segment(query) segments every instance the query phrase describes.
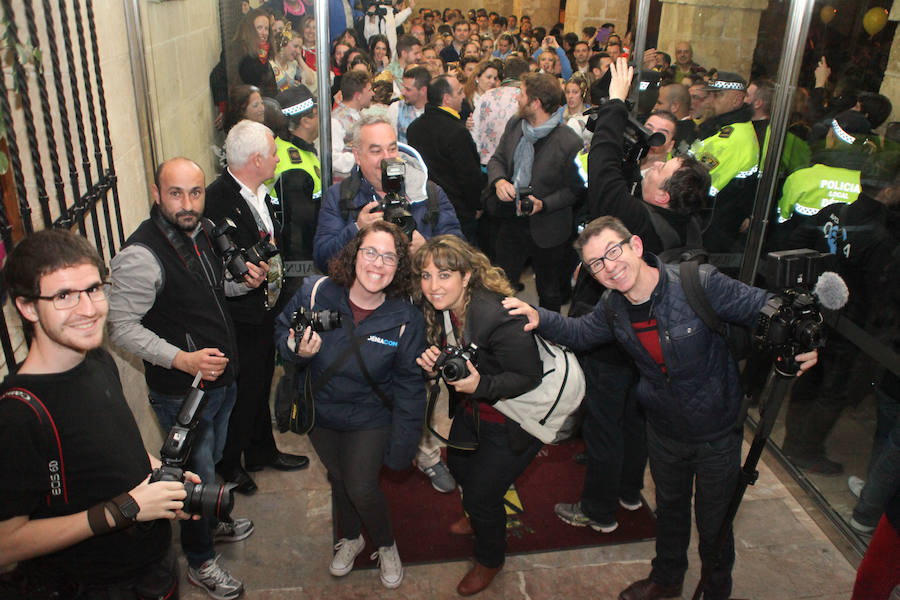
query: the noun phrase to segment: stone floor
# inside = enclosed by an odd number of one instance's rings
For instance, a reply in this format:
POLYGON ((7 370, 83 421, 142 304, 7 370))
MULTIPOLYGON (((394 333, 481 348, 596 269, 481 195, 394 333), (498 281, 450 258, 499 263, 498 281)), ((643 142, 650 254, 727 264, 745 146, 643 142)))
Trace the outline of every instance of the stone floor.
MULTIPOLYGON (((383 589, 375 569, 358 570, 339 580, 326 571, 332 554, 330 493, 323 466, 312 451, 307 438, 290 434, 276 435, 280 449, 310 455, 311 467, 293 474, 266 470, 255 475, 260 489, 253 497, 237 496, 234 515, 253 518, 257 531, 245 541, 219 547, 225 565, 244 582, 248 600, 409 598, 436 599, 457 597, 454 587, 469 567, 466 561, 407 566, 403 584, 396 590, 383 589)), ((771 600, 804 599, 836 600, 849 598, 856 570, 764 461, 760 466, 760 481, 749 489, 736 521, 735 597, 771 600)), ((538 600, 587 598, 612 599, 632 581, 646 576, 654 551, 653 542, 629 544, 508 557, 504 570, 478 598, 538 600)), ((690 598, 699 574, 694 543, 683 598, 690 598)), ((205 598, 205 592, 184 582, 181 597, 193 600, 205 598)), ((653 505, 653 485, 648 473, 644 497, 653 505)))

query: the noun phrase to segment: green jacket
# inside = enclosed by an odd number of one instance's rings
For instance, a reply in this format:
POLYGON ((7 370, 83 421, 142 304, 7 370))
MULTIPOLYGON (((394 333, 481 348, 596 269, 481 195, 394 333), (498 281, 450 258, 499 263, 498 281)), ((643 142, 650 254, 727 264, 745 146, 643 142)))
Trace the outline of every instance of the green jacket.
POLYGON ((828 166, 821 164, 816 164, 810 167, 796 171, 786 179, 783 189, 783 194, 778 203, 778 222, 782 223, 791 218, 794 213, 806 216, 816 215, 821 209, 831 204, 840 203, 852 204, 858 197, 861 191, 860 180, 860 171, 828 166))

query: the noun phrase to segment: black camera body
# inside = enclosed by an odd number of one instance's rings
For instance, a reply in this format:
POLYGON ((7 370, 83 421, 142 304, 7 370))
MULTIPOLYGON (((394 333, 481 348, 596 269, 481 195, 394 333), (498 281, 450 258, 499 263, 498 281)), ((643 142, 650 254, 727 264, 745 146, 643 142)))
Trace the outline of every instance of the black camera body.
POLYGON ((301 307, 291 315, 291 327, 298 336, 309 326, 314 332, 330 331, 341 326, 341 313, 329 310, 315 311, 301 307))
POLYGON ((519 205, 517 214, 520 216, 529 216, 534 209, 534 201, 528 197, 534 194, 534 190, 532 186, 526 186, 528 187, 521 188, 516 191, 519 199, 519 205))
MULTIPOLYGON (((642 158, 646 155, 650 148, 661 145, 665 143, 665 137, 663 133, 651 131, 629 114, 623 132, 623 157, 622 161, 624 177, 632 183, 637 183, 641 178, 639 165, 642 158)), ((597 114, 603 104, 609 102, 609 98, 603 98, 598 105, 587 110, 584 114, 591 115, 585 125, 587 131, 594 132, 597 125, 598 118, 597 114)), ((625 101, 629 112, 633 109, 633 103, 625 101)))
POLYGON ((389 10, 394 10, 390 4, 372 4, 368 9, 367 14, 376 16, 383 17, 387 16, 389 10))
POLYGON ((185 480, 185 467, 189 458, 197 424, 207 401, 204 392, 196 387, 200 377, 199 372, 176 417, 176 422, 171 429, 160 451, 161 466, 153 471, 150 478, 150 483, 161 481, 174 481, 183 483, 187 495, 184 501, 183 512, 215 518, 221 521, 231 522, 230 514, 234 503, 232 486, 220 486, 211 481, 195 484, 185 480))
POLYGON ((824 320, 817 297, 812 291, 812 286, 824 271, 828 255, 810 250, 790 250, 769 253, 767 265, 770 285, 783 291, 769 299, 761 311, 753 337, 755 343, 776 354, 775 366, 778 371, 787 376, 796 374, 798 367, 793 358, 796 354, 823 347, 826 340, 824 320))
POLYGON ((470 373, 465 361, 470 361, 474 364, 477 351, 477 345, 471 344, 463 348, 455 346, 447 346, 443 348, 440 355, 434 365, 434 370, 440 373, 445 382, 453 382, 467 377, 470 373))
POLYGON ((242 281, 249 272, 245 263, 249 262, 255 265, 267 261, 279 253, 279 249, 271 242, 271 237, 268 233, 254 245, 247 249, 238 248, 230 234, 236 230, 236 226, 230 218, 226 218, 223 222, 215 226, 211 233, 213 244, 216 251, 223 259, 227 271, 236 281, 242 281))
POLYGON ((382 182, 382 189, 385 193, 384 197, 379 203, 379 207, 375 211, 383 212, 383 219, 399 227, 411 239, 413 233, 417 228, 416 222, 409 209, 409 204, 403 194, 406 165, 401 159, 385 159, 381 160, 382 182))

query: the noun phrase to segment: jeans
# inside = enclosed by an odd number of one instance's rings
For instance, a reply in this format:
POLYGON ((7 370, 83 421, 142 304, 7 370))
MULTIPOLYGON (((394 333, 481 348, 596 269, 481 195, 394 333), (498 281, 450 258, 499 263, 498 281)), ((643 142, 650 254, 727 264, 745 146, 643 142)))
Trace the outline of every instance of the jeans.
POLYGON ((875 392, 878 399, 878 408, 876 430, 866 483, 862 490, 853 512, 854 519, 863 525, 876 526, 884 510, 885 505, 900 487, 900 402, 889 396, 879 389, 875 392))
POLYGON ((585 406, 586 410, 582 433, 588 457, 581 499, 582 510, 588 517, 602 524, 615 523, 619 497, 632 501, 638 500, 643 486, 643 474, 647 458, 644 419, 631 392, 635 378, 634 367, 602 362, 590 356, 580 358, 586 381, 585 406))
POLYGON ((309 434, 310 441, 326 469, 331 486, 337 522, 343 538, 354 539, 360 535, 364 525, 376 548, 394 544, 388 503, 379 482, 379 477, 385 448, 390 438, 390 425, 378 428, 358 431, 339 431, 316 426, 309 434))
POLYGON ((693 487, 696 483, 695 515, 699 538, 699 550, 703 571, 707 576, 703 597, 707 600, 728 599, 732 585, 731 573, 735 557, 733 534, 730 529, 716 560, 715 542, 737 483, 740 467, 741 436, 735 431, 715 441, 696 443, 682 442, 660 435, 648 422, 647 429, 647 446, 651 472, 656 486, 657 524, 656 557, 652 560, 651 581, 661 585, 681 585, 688 565, 687 552, 691 534, 691 503, 693 487))
MULTIPOLYGON (((478 448, 473 451, 448 448, 448 467, 463 490, 463 508, 468 513, 475 536, 474 559, 480 564, 492 569, 504 564, 506 544, 506 516, 504 504, 504 496, 509 487, 528 466, 543 445, 536 437, 523 452, 517 453, 510 449, 506 424, 481 421, 478 433, 478 448)), ((451 441, 473 441, 476 435, 473 415, 463 411, 454 418, 449 437, 451 441)))
MULTIPOLYGON (((203 483, 215 483, 215 465, 221 457, 225 443, 230 415, 235 401, 237 386, 233 384, 206 390, 207 403, 200 415, 200 421, 196 429, 187 468, 197 474, 203 483)), ((206 561, 215 557, 211 530, 216 521, 209 519, 181 521, 181 540, 182 548, 191 567, 198 568, 206 561)), ((149 395, 150 402, 166 435, 175 423, 185 396, 174 396, 163 394, 150 390, 149 395)))

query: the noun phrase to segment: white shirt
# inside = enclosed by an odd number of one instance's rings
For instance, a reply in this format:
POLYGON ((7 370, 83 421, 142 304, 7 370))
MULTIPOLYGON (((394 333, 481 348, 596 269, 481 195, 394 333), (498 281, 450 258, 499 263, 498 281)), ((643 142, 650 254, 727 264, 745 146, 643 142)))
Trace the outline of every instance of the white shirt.
POLYGON ((229 175, 239 184, 241 196, 246 200, 248 204, 256 213, 270 235, 274 236, 274 227, 271 216, 265 202, 265 198, 268 192, 268 188, 264 183, 259 186, 256 191, 252 190, 241 181, 228 169, 229 175))

